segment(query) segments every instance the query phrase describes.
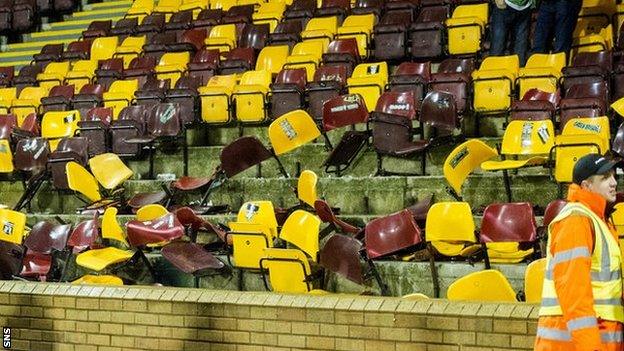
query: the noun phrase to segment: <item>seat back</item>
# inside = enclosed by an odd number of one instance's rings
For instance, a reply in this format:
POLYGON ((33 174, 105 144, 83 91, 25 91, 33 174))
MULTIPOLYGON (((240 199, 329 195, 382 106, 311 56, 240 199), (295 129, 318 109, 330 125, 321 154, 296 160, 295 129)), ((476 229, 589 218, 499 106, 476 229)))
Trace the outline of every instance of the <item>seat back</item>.
POLYGON ((460 244, 473 244, 477 241, 475 233, 476 227, 473 218, 472 210, 467 202, 440 202, 432 205, 427 213, 426 224, 426 238, 427 242, 444 242, 460 244))
POLYGON ((47 221, 40 221, 33 226, 28 235, 24 240, 24 245, 29 251, 44 254, 51 254, 53 250, 60 251, 65 249, 67 240, 71 230, 72 224, 56 225, 47 221))
POLYGON ((107 207, 102 217, 101 232, 103 239, 114 240, 122 243, 128 246, 126 235, 122 228, 119 224, 117 217, 118 209, 115 207, 107 207))
POLYGON ((451 132, 460 125, 458 117, 454 95, 444 92, 432 91, 427 94, 423 101, 421 106, 420 119, 421 122, 439 130, 443 131, 443 134, 453 133, 451 132))
POLYGON ((318 217, 308 212, 301 210, 296 210, 287 218, 280 232, 279 237, 289 243, 294 245, 308 255, 312 261, 317 262, 317 258, 319 249, 319 229, 321 221, 318 217))
POLYGON ((88 158, 88 140, 83 137, 65 137, 59 141, 57 149, 49 155, 48 167, 52 175, 52 181, 55 188, 61 190, 68 190, 67 179, 65 172, 65 165, 68 160, 72 160, 82 165, 86 165, 88 158))
POLYGON ((155 137, 173 137, 177 136, 181 133, 182 127, 180 116, 180 108, 178 103, 161 103, 151 110, 147 119, 147 132, 155 137))
POLYGON ((272 157, 271 153, 255 136, 244 136, 237 139, 224 147, 220 155, 221 167, 224 171, 227 177, 231 178, 240 173, 272 157))
POLYGON ((296 249, 286 249, 266 248, 262 259, 261 267, 268 270, 271 287, 272 291, 284 293, 305 293, 311 291, 311 284, 307 279, 311 272, 309 264, 304 252, 296 249))
POLYGON ((101 37, 94 39, 91 48, 91 60, 99 61, 108 59, 112 58, 116 50, 118 43, 118 37, 101 37))
POLYGON ((503 138, 501 149, 501 154, 512 155, 529 155, 548 154, 554 144, 554 128, 551 120, 536 121, 523 121, 517 120, 510 122, 505 131, 503 138))
POLYGON ((363 277, 359 253, 362 248, 362 244, 357 240, 348 236, 339 234, 335 234, 327 241, 321 250, 319 256, 319 264, 326 269, 332 272, 337 273, 358 284, 363 284, 363 277))
POLYGON ((236 222, 261 224, 267 227, 271 235, 271 241, 278 236, 277 227, 278 227, 273 204, 269 201, 250 201, 243 204, 240 208, 237 214, 236 222))
POLYGON ((416 118, 416 98, 413 91, 389 91, 382 94, 377 101, 375 112, 379 112, 401 116, 407 119, 412 120, 416 118))
POLYGON ((23 240, 25 227, 26 223, 26 214, 20 212, 7 209, 0 209, 0 222, 2 226, 0 229, 0 241, 5 242, 16 244, 22 244, 23 240))
POLYGON ((275 120, 270 124, 268 133, 271 144, 276 155, 280 155, 291 151, 299 147, 312 141, 321 135, 315 123, 308 113, 302 110, 296 110, 285 114, 275 120))
POLYGON ((399 212, 371 221, 365 226, 365 233, 366 251, 369 259, 373 259, 383 257, 397 252, 401 250, 416 246, 422 242, 421 232, 413 216, 409 210, 404 210, 399 212))
POLYGON ((95 178, 105 189, 112 190, 116 188, 124 182, 133 176, 133 171, 127 167, 119 157, 118 155, 111 153, 106 153, 92 157, 89 161, 89 165, 95 178))
POLYGON ((539 304, 542 300, 542 292, 545 273, 546 267, 546 258, 542 258, 529 263, 525 271, 524 284, 525 301, 528 303, 539 304))
POLYGON ((498 243, 503 242, 532 243, 537 239, 536 224, 532 206, 530 203, 524 202, 520 203, 497 203, 488 205, 484 210, 481 225, 479 238, 482 243, 498 243))
POLYGON ((273 74, 277 74, 281 70, 283 66, 286 62, 286 59, 289 54, 290 49, 288 45, 280 45, 276 46, 268 46, 262 49, 259 54, 256 61, 256 70, 268 70, 273 74))
POLYGON ((490 269, 471 273, 460 278, 453 282, 449 287, 447 291, 447 298, 452 301, 480 301, 503 302, 517 302, 516 294, 509 282, 502 273, 496 270, 490 269))
POLYGON ((273 247, 272 235, 266 225, 255 223, 229 222, 227 226, 231 229, 227 234, 232 236, 233 265, 238 268, 255 269, 260 269, 259 261, 264 256, 264 249, 273 247))
POLYGON ((300 175, 298 180, 297 187, 297 195, 300 200, 308 205, 313 208, 318 197, 317 194, 317 190, 318 176, 312 171, 308 170, 304 170, 300 175))
POLYGON ((70 111, 51 111, 44 114, 41 124, 41 133, 42 137, 48 139, 50 143, 50 147, 53 152, 56 148, 61 138, 73 136, 78 127, 78 123, 80 119, 80 115, 78 110, 72 110, 70 111))
POLYGON ((67 185, 70 189, 80 193, 93 202, 102 200, 97 181, 94 176, 90 173, 82 166, 75 162, 71 161, 66 164, 67 185))
POLYGON ((494 157, 498 154, 496 150, 478 139, 471 139, 456 147, 447 157, 444 162, 443 171, 445 179, 459 197, 462 193, 462 186, 469 175, 476 169, 480 167, 481 163, 494 157))
POLYGON ((346 95, 337 96, 326 101, 323 105, 323 130, 326 132, 334 129, 356 124, 361 123, 367 123, 369 114, 363 99, 359 94, 348 94, 346 95))

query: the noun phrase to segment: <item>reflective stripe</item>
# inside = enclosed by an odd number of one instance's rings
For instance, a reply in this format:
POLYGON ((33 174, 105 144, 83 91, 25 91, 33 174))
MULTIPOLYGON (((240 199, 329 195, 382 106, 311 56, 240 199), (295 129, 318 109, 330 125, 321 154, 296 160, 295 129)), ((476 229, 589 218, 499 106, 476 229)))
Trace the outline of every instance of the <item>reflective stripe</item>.
POLYGON ((541 327, 538 327, 537 332, 537 336, 546 339, 561 341, 571 341, 571 335, 568 331, 557 329, 541 327))
POLYGON ((553 267, 554 266, 560 263, 574 259, 584 257, 590 258, 591 256, 589 251, 587 247, 583 246, 578 247, 556 253, 551 261, 553 267))
POLYGON ((569 320, 567 323, 567 327, 570 332, 580 329, 588 328, 597 326, 597 321, 596 317, 590 316, 592 317, 581 317, 574 319, 569 320))
POLYGON ((619 298, 613 298, 611 299, 594 299, 594 304, 601 305, 613 305, 618 306, 622 304, 622 300, 619 298))
POLYGON ((600 332, 601 341, 607 343, 612 342, 610 343, 615 343, 624 341, 624 336, 622 331, 617 331, 613 332, 600 332))
POLYGON ((546 307, 559 306, 559 302, 557 298, 542 298, 541 305, 542 306, 546 307))
POLYGON ((595 272, 591 272, 591 276, 592 280, 596 281, 605 282, 616 280, 619 280, 621 277, 621 270, 611 271, 606 270, 608 271, 595 272))

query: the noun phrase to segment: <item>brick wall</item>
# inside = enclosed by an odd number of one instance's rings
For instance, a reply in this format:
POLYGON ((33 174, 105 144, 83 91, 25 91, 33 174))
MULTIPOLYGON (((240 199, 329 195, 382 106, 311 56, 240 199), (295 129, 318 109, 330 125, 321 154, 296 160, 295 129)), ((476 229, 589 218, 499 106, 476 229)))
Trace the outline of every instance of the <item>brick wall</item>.
POLYGON ((460 303, 441 300, 410 301, 397 298, 366 297, 346 295, 284 295, 262 292, 240 292, 158 287, 97 287, 0 281, 0 326, 12 327, 12 350, 92 350, 96 351, 145 350, 229 350, 233 351, 280 350, 395 350, 460 351, 531 350, 536 327, 537 306, 525 304, 460 303))

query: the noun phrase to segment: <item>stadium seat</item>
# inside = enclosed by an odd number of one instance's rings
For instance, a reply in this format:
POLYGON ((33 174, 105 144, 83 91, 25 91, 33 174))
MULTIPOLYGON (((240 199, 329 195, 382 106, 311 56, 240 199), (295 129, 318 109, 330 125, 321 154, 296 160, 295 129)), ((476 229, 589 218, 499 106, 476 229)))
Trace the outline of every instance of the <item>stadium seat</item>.
POLYGON ((224 11, 222 9, 212 8, 204 9, 200 11, 193 23, 193 27, 196 29, 205 29, 209 30, 216 25, 220 23, 223 16, 224 11))
POLYGON ((162 56, 158 64, 155 68, 156 77, 162 80, 166 79, 170 79, 172 87, 176 83, 179 78, 185 73, 187 65, 190 60, 190 54, 187 52, 181 52, 179 53, 167 53, 162 56))
POLYGON ((317 121, 321 121, 323 117, 323 106, 324 102, 341 94, 344 90, 347 79, 347 70, 345 66, 321 66, 316 72, 313 81, 308 83, 306 86, 306 90, 309 100, 309 105, 308 110, 312 117, 317 121))
POLYGON ((192 25, 193 17, 193 10, 182 10, 174 13, 167 19, 167 22, 164 27, 164 31, 174 31, 178 35, 182 34, 186 30, 191 29, 192 25))
POLYGON ((64 138, 73 136, 78 127, 78 122, 80 119, 80 113, 76 110, 69 111, 51 111, 44 114, 41 123, 41 136, 49 141, 51 151, 55 151, 61 139, 64 138))
POLYGON ((567 90, 564 97, 560 103, 560 120, 567 120, 576 117, 594 117, 606 115, 607 111, 607 103, 609 100, 609 94, 608 87, 606 82, 596 82, 594 83, 589 83, 575 84, 567 90))
POLYGON ((5 88, 11 86, 14 77, 15 71, 15 67, 13 66, 2 66, 4 67, 0 67, 0 88, 5 88))
MULTIPOLYGON (((284 20, 279 23, 273 32, 269 35, 268 42, 271 45, 286 45, 291 49, 295 44, 301 40, 301 33, 303 29, 303 24, 301 20, 293 19, 288 20, 284 20)), ((311 0, 312 2, 315 0, 311 0)))
POLYGON ((104 153, 108 151, 110 147, 109 138, 109 127, 112 122, 112 108, 102 107, 91 108, 85 115, 81 114, 81 118, 78 124, 78 130, 81 136, 87 138, 88 142, 88 152, 90 157, 104 153))
POLYGON ((124 64, 124 68, 128 68, 129 65, 133 58, 138 57, 141 53, 146 41, 146 36, 144 35, 142 36, 134 37, 130 36, 124 39, 121 43, 116 49, 113 57, 122 57, 124 64))
POLYGON ((55 189, 60 190, 69 190, 65 173, 65 166, 68 161, 73 161, 83 166, 86 166, 89 157, 88 152, 88 142, 86 138, 82 137, 73 137, 64 137, 58 141, 58 145, 48 157, 47 168, 50 170, 52 183, 55 189))
POLYGON ((127 80, 136 79, 139 86, 143 86, 149 79, 155 78, 155 68, 157 64, 157 59, 153 56, 141 56, 136 58, 132 59, 128 68, 123 70, 123 79, 127 80))
MULTIPOLYGON (((576 84, 591 83, 609 81, 609 76, 612 69, 612 53, 608 51, 599 51, 597 52, 582 52, 573 57, 570 65, 562 69, 562 82, 561 85, 563 93, 576 84)), ((622 85, 618 83, 618 70, 614 67, 614 79, 615 95, 618 96, 618 87, 622 85)))
POLYGON ((17 89, 14 87, 3 87, 5 88, 0 88, 0 113, 3 114, 8 114, 9 108, 11 107, 12 101, 16 99, 17 97, 17 89))
POLYGON ((275 120, 270 124, 268 132, 269 138, 275 154, 277 156, 290 152, 312 141, 321 135, 313 119, 304 110, 296 110, 285 114, 275 120))
MULTIPOLYGON (((306 255, 303 251, 296 249, 284 249, 268 248, 264 250, 264 257, 260 260, 261 272, 268 271, 271 291, 285 293, 306 293, 314 291, 309 277, 313 274, 306 255)), ((266 288, 269 289, 268 283, 266 288)))
POLYGON ((329 17, 316 17, 311 19, 307 24, 304 31, 301 32, 301 37, 304 41, 309 40, 322 40, 325 47, 334 39, 334 35, 337 33, 339 22, 338 16, 331 16, 329 17))
POLYGON ((511 106, 514 89, 515 80, 518 74, 519 66, 519 60, 517 55, 497 57, 491 56, 483 60, 478 70, 472 72, 473 90, 474 95, 473 100, 473 105, 476 113, 481 114, 502 113, 507 112, 511 106))
POLYGON ((422 9, 409 28, 409 39, 411 43, 410 50, 411 57, 416 60, 423 60, 441 57, 444 51, 443 40, 445 28, 444 23, 449 16, 449 9, 443 6, 429 6, 422 9))
POLYGON ((418 113, 420 110, 420 106, 422 101, 425 96, 427 85, 431 79, 431 66, 430 62, 419 63, 409 62, 402 62, 390 77, 388 85, 390 91, 413 91, 415 95, 417 103, 415 107, 418 113))
POLYGON ((99 84, 87 84, 82 87, 79 93, 74 95, 72 102, 73 108, 79 111, 82 117, 91 109, 100 105, 103 97, 104 87, 99 84))
POLYGON ((112 121, 110 129, 111 139, 111 151, 116 154, 121 156, 132 157, 138 156, 141 150, 140 145, 127 143, 126 139, 141 137, 145 135, 147 114, 152 107, 148 105, 132 105, 122 108, 117 119, 112 121))
POLYGON ((281 20, 284 12, 286 8, 286 4, 283 2, 267 2, 260 4, 258 11, 253 14, 253 24, 261 24, 268 23, 270 27, 270 32, 273 32, 281 20))
POLYGON ((123 41, 128 36, 136 34, 137 28, 139 24, 142 20, 144 16, 140 17, 142 18, 136 17, 126 17, 121 19, 116 22, 114 26, 110 31, 110 36, 114 36, 118 37, 118 39, 123 41))
POLYGON ((42 113, 49 111, 65 111, 70 109, 72 100, 74 95, 74 85, 59 85, 52 88, 49 93, 47 97, 41 98, 41 105, 42 113))
POLYGON ((542 297, 542 291, 544 278, 546 267, 546 258, 542 258, 534 261, 527 265, 525 272, 524 281, 524 287, 525 301, 528 303, 538 304, 541 303, 542 297))
POLYGON ((210 48, 219 49, 220 52, 228 52, 232 49, 237 47, 237 41, 236 24, 224 24, 222 25, 218 25, 212 28, 208 37, 205 41, 205 47, 210 48))
POLYGON ((91 83, 95 76, 95 72, 97 68, 98 64, 96 61, 90 60, 80 60, 74 62, 70 71, 66 74, 65 78, 64 83, 73 85, 75 88, 75 92, 79 92, 84 85, 91 83))
POLYGON ((307 76, 305 68, 298 68, 296 69, 284 69, 279 72, 274 82, 271 86, 270 103, 271 108, 270 115, 272 118, 276 118, 288 112, 299 109, 303 109, 305 106, 305 88, 307 81, 307 76))
POLYGON ((153 13, 143 18, 141 22, 136 28, 136 34, 141 35, 145 34, 149 36, 162 32, 164 30, 164 26, 168 16, 170 16, 169 14, 159 13, 153 12, 153 13))
POLYGON ((445 23, 447 28, 448 44, 448 51, 450 55, 476 55, 481 51, 482 45, 482 36, 484 35, 486 26, 488 22, 488 4, 481 3, 481 4, 458 5, 454 10, 451 18, 447 19, 445 23))
POLYGON ((336 16, 341 23, 350 13, 350 1, 346 0, 322 0, 320 5, 317 9, 315 13, 315 18, 332 16, 336 16))
POLYGON ((253 67, 255 67, 256 56, 254 48, 234 48, 227 53, 224 60, 220 61, 219 70, 221 75, 242 74, 249 70, 253 70, 253 67))
POLYGON ((360 58, 364 60, 368 58, 371 47, 371 36, 377 19, 374 14, 364 14, 362 15, 352 15, 346 18, 342 24, 338 29, 336 35, 336 39, 347 38, 355 38, 357 42, 360 58))
POLYGON ((61 85, 70 69, 70 62, 66 61, 67 62, 54 62, 47 65, 43 72, 38 74, 37 79, 39 86, 48 90, 57 85, 61 85))
POLYGON ((87 60, 90 58, 90 54, 92 43, 92 39, 84 39, 86 40, 74 41, 68 44, 66 50, 62 54, 61 59, 64 60, 74 61, 75 60, 87 60))
POLYGON ((459 201, 464 193, 462 188, 468 176, 484 162, 492 158, 497 155, 496 150, 478 139, 471 139, 456 147, 447 157, 444 162, 443 171, 444 176, 447 182, 451 187, 451 192, 459 201))
POLYGON ((61 272, 57 269, 51 269, 53 265, 54 254, 65 249, 67 240, 71 229, 71 224, 64 224, 56 225, 47 221, 41 221, 34 225, 24 240, 23 244, 26 248, 26 251, 23 262, 23 268, 19 276, 26 278, 35 279, 44 282, 58 280, 61 272))
POLYGON ((315 40, 313 41, 306 41, 296 44, 291 53, 287 58, 283 68, 293 69, 298 68, 305 68, 308 76, 314 76, 316 68, 319 66, 323 54, 327 48, 322 40, 315 40))
POLYGON ((112 25, 112 20, 100 20, 92 21, 87 28, 87 29, 82 32, 82 38, 87 39, 94 39, 98 37, 104 37, 109 36, 112 25))
POLYGON ((268 46, 261 50, 257 58, 256 63, 256 70, 260 71, 265 70, 275 74, 279 73, 285 63, 290 51, 289 45, 278 45, 276 46, 268 46))
POLYGON ((230 102, 232 93, 237 83, 237 79, 236 75, 228 75, 226 76, 214 76, 209 80, 207 85, 199 87, 198 91, 199 93, 201 104, 201 118, 203 122, 211 124, 224 124, 230 122, 232 116, 230 102))
MULTIPOLYGON (((244 270, 250 270, 259 272, 260 268, 260 261, 264 255, 264 249, 273 247, 273 239, 266 225, 253 223, 229 222, 227 226, 231 229, 227 232, 227 236, 231 238, 232 243, 231 248, 231 253, 228 257, 229 262, 232 267, 244 270)), ((239 282, 239 289, 243 291, 243 278, 239 282)))
POLYGON ((236 221, 239 223, 254 224, 258 224, 267 228, 270 241, 278 237, 278 225, 273 205, 271 201, 250 201, 242 204, 238 212, 236 221))
POLYGON ((600 33, 583 35, 574 39, 572 44, 571 51, 571 57, 573 57, 579 53, 584 52, 594 52, 607 50, 611 50, 613 47, 613 32, 612 25, 610 24, 602 29, 598 32, 600 33))
POLYGON ((270 71, 248 71, 243 74, 238 85, 235 86, 232 93, 232 99, 234 100, 236 112, 236 120, 242 123, 261 123, 267 120, 268 116, 267 110, 268 100, 268 94, 270 90, 270 85, 272 80, 270 71))
POLYGON ((48 95, 48 90, 44 87, 25 87, 20 93, 17 99, 12 101, 10 112, 16 115, 18 120, 18 126, 21 126, 25 118, 32 113, 38 114, 38 113, 42 98, 48 95))
POLYGON ((554 93, 550 93, 544 92, 538 89, 532 88, 525 93, 522 100, 513 101, 510 111, 510 120, 531 120, 535 121, 548 119, 554 121, 556 109, 559 105, 560 97, 558 91, 554 93))
POLYGON ((347 72, 347 76, 351 75, 356 65, 360 63, 360 56, 357 42, 355 38, 349 38, 345 39, 338 39, 331 41, 326 51, 322 57, 323 65, 328 66, 344 66, 347 72))
POLYGON ((30 210, 30 203, 43 182, 47 177, 46 164, 49 154, 50 148, 47 140, 37 137, 22 138, 18 141, 14 151, 14 169, 25 173, 28 178, 24 192, 13 208, 18 211, 25 207, 30 210))
POLYGON ((123 72, 124 68, 123 61, 120 57, 119 59, 114 58, 112 59, 102 60, 98 62, 98 68, 95 72, 96 76, 96 82, 101 85, 107 90, 111 83, 116 80, 123 78, 123 72))
POLYGON ((154 0, 139 0, 133 2, 132 6, 128 10, 126 16, 129 17, 135 17, 141 20, 152 12, 154 7, 154 0))
POLYGON ((64 44, 45 44, 41 49, 40 53, 33 55, 33 59, 36 64, 42 66, 47 66, 48 63, 60 61, 64 47, 64 44))
POLYGON ((104 60, 112 58, 115 52, 118 45, 118 37, 101 37, 96 39, 92 42, 90 59, 97 61, 104 60))
POLYGON ((387 62, 379 62, 375 63, 367 63, 356 66, 352 75, 347 81, 348 90, 350 94, 360 94, 364 99, 369 111, 373 111, 377 101, 383 92, 388 81, 388 69, 387 62))
POLYGON ((131 80, 118 80, 113 82, 107 92, 103 93, 103 107, 113 107, 113 119, 117 119, 118 114, 122 108, 131 104, 135 92, 138 88, 138 80, 133 79, 131 80))
POLYGON ((378 24, 374 28, 373 34, 374 48, 372 55, 377 60, 383 61, 386 60, 402 60, 406 58, 408 54, 407 30, 412 22, 412 17, 410 13, 400 13, 396 14, 387 14, 383 16, 378 24))
POLYGON ((454 281, 449 287, 447 293, 447 299, 454 301, 478 301, 501 302, 517 302, 516 294, 506 277, 499 271, 491 269, 470 273, 454 281))
POLYGON ((565 65, 565 52, 554 54, 534 54, 530 56, 525 66, 519 70, 518 78, 518 95, 522 98, 529 89, 536 88, 542 91, 550 93, 555 93, 558 88, 558 82, 561 75, 561 71, 565 65))
POLYGON ((199 78, 185 76, 178 79, 174 88, 167 90, 165 97, 165 102, 176 103, 180 106, 180 114, 182 121, 182 123, 186 125, 194 123, 197 119, 199 108, 199 95, 198 90, 201 84, 199 78))
POLYGON ((208 49, 199 50, 187 65, 187 74, 191 77, 200 78, 200 86, 206 85, 211 77, 215 75, 218 70, 220 59, 219 51, 216 49, 206 50, 208 49))
POLYGON ((13 86, 20 91, 25 87, 32 86, 37 86, 37 78, 36 80, 37 75, 43 71, 43 67, 34 64, 32 65, 28 65, 21 67, 17 75, 13 79, 13 86))

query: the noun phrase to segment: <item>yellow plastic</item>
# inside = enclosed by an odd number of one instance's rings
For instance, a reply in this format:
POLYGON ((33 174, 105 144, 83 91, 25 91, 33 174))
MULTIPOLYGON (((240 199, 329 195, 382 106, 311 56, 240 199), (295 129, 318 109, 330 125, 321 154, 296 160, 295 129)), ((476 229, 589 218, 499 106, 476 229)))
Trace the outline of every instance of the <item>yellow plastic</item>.
POLYGON ((542 91, 553 93, 557 92, 558 84, 558 80, 561 75, 561 69, 565 66, 566 60, 565 52, 554 54, 534 54, 530 56, 525 67, 519 70, 518 85, 519 83, 519 96, 523 97, 526 92, 531 89, 536 88, 542 91))
POLYGON ((253 23, 257 25, 262 24, 269 23, 269 29, 271 33, 274 31, 282 17, 286 7, 286 3, 277 1, 275 2, 265 2, 260 5, 257 12, 252 15, 253 23))
POLYGON ((201 116, 203 122, 210 123, 222 124, 229 122, 231 118, 230 105, 230 101, 233 90, 237 83, 237 78, 235 74, 230 75, 215 76, 211 77, 206 86, 199 87, 198 91, 200 95, 201 103, 201 116))
POLYGON ((130 8, 127 13, 128 17, 137 17, 140 23, 146 15, 150 15, 153 10, 154 4, 154 0, 135 0, 130 8))
POLYGON ((116 217, 118 212, 117 208, 113 207, 108 207, 105 211, 102 218, 102 224, 101 228, 102 232, 102 238, 105 239, 115 240, 124 244, 128 247, 128 244, 125 233, 119 224, 116 217))
POLYGON ((183 0, 182 3, 179 8, 179 11, 193 10, 193 18, 196 19, 201 11, 202 10, 207 8, 208 6, 208 2, 204 0, 183 0))
POLYGON ((573 180, 573 170, 574 166, 578 160, 585 155, 591 153, 605 153, 601 150, 599 145, 604 144, 605 140, 596 135, 588 134, 583 134, 579 135, 563 135, 557 136, 555 155, 555 165, 554 174, 555 180, 559 183, 571 183, 573 180), (587 144, 585 145, 578 145, 580 144, 587 144), (594 146, 594 144, 599 146, 594 146))
POLYGON ((511 98, 519 68, 519 60, 517 55, 512 55, 508 56, 491 56, 484 59, 480 68, 472 73, 473 81, 474 98, 473 103, 476 111, 482 113, 486 113, 506 111, 510 108, 511 102, 511 98))
POLYGON ((182 75, 186 70, 187 65, 190 60, 190 52, 179 52, 177 53, 165 53, 161 58, 158 64, 155 68, 157 78, 162 80, 169 79, 173 87, 177 81, 182 75))
POLYGON ((606 116, 602 116, 598 117, 590 117, 576 118, 568 121, 564 127, 560 136, 557 136, 556 141, 558 141, 561 136, 570 136, 572 135, 576 136, 589 134, 597 137, 602 141, 599 145, 601 149, 601 153, 607 152, 609 148, 609 142, 611 138, 609 122, 609 118, 606 116))
POLYGON ((13 100, 11 109, 11 113, 15 114, 18 122, 18 126, 21 126, 24 120, 29 114, 34 113, 38 113, 38 110, 41 103, 41 98, 48 96, 48 89, 44 87, 25 87, 21 91, 17 100, 13 100))
POLYGON ((318 199, 317 193, 317 189, 318 177, 313 171, 308 170, 304 170, 300 175, 298 180, 297 191, 298 198, 303 202, 314 208, 314 202, 318 199))
POLYGON ((141 207, 137 210, 136 215, 136 220, 141 221, 149 221, 161 217, 165 215, 169 212, 165 207, 159 204, 150 204, 141 207))
POLYGON ((157 6, 155 6, 153 12, 162 12, 166 14, 166 21, 170 21, 169 20, 172 14, 179 11, 179 8, 182 2, 182 0, 159 0, 157 6))
POLYGON ((373 111, 380 96, 383 92, 388 81, 388 69, 387 62, 370 63, 364 63, 356 66, 351 77, 347 79, 348 90, 350 94, 359 94, 363 97, 369 112, 373 111))
POLYGON ((68 185, 70 189, 78 192, 84 195, 92 202, 100 201, 102 198, 99 189, 97 181, 93 175, 86 170, 82 165, 72 161, 66 164, 66 172, 68 185))
POLYGON ((237 215, 237 222, 242 223, 246 223, 261 224, 267 227, 271 235, 271 239, 278 237, 277 227, 278 227, 273 204, 269 201, 250 201, 243 204, 240 208, 237 215))
POLYGON ((423 300, 427 300, 430 298, 426 295, 421 293, 411 293, 413 294, 409 294, 401 296, 401 298, 408 300, 419 301, 423 300))
POLYGON ((115 37, 100 37, 95 39, 92 44, 91 48, 90 59, 96 61, 104 60, 112 58, 117 48, 118 44, 118 39, 115 35, 115 37))
POLYGON ((49 91, 53 87, 62 84, 66 76, 70 69, 70 61, 65 61, 63 62, 52 62, 48 64, 43 72, 38 74, 37 78, 40 87, 44 87, 49 91))
POLYGON ((65 84, 73 84, 75 93, 78 93, 83 86, 90 83, 92 79, 95 75, 95 72, 98 67, 98 62, 93 60, 79 60, 74 63, 72 67, 71 71, 69 71, 65 77, 65 84))
POLYGON ((71 284, 82 285, 103 285, 116 286, 120 286, 124 285, 122 279, 116 276, 110 275, 85 275, 71 282, 71 284))
POLYGON ((0 173, 9 173, 13 172, 14 168, 13 163, 13 157, 10 145, 9 140, 5 139, 0 139, 0 173))
POLYGON ((574 39, 572 47, 572 52, 571 57, 573 57, 577 54, 581 52, 594 52, 606 50, 610 50, 613 46, 613 31, 612 26, 610 23, 607 27, 602 28, 598 34, 584 33, 585 35, 574 39))
POLYGON ((248 71, 243 74, 239 85, 234 88, 232 97, 235 101, 236 109, 236 119, 243 123, 259 123, 265 121, 268 115, 266 112, 266 106, 268 102, 267 98, 272 80, 271 72, 267 71, 248 71))
POLYGON ((491 263, 518 263, 524 261, 528 256, 533 254, 534 250, 531 248, 524 250, 520 249, 520 244, 515 242, 500 242, 496 243, 487 243, 486 245, 488 253, 489 258, 491 263))
POLYGON ((111 107, 113 110, 113 119, 116 120, 121 110, 130 104, 138 87, 138 79, 133 79, 131 80, 117 80, 112 83, 108 91, 103 94, 104 107, 111 107))
POLYGON ((445 179, 460 197, 462 193, 462 185, 470 174, 476 169, 480 167, 481 163, 494 157, 497 155, 497 151, 478 139, 470 139, 455 148, 447 157, 444 163, 443 170, 445 179))
POLYGON ((619 203, 614 206, 614 211, 611 215, 611 219, 612 219, 617 232, 617 234, 621 237, 621 241, 623 236, 624 238, 624 203, 619 203))
POLYGON ((133 176, 133 171, 127 167, 117 155, 112 153, 107 153, 95 156, 89 160, 89 164, 94 176, 105 189, 111 190, 116 188, 125 181, 133 176))
POLYGON ((360 58, 364 60, 368 57, 368 49, 370 46, 370 42, 371 34, 376 23, 377 19, 374 14, 370 13, 370 14, 348 16, 337 30, 336 39, 355 38, 357 43, 360 56, 360 58))
POLYGON ((471 209, 469 204, 465 202, 441 202, 433 205, 428 212, 426 224, 426 238, 439 253, 445 256, 451 257, 458 256, 467 256, 477 251, 480 245, 476 245, 475 226, 471 209))
POLYGON ((139 56, 143 50, 146 40, 146 36, 139 36, 137 37, 129 36, 117 47, 114 56, 123 58, 124 68, 128 68, 131 61, 135 58, 139 56))
POLYGON ((517 302, 516 294, 506 277, 500 272, 496 270, 486 270, 471 273, 454 281, 449 287, 447 293, 448 300, 463 301, 478 301, 501 302, 517 302))
POLYGON ((263 262, 263 267, 269 270, 269 280, 271 285, 272 291, 286 293, 308 293, 311 289, 306 279, 311 273, 310 265, 303 251, 295 249, 283 249, 269 248, 265 250, 265 259, 263 262), (290 261, 284 261, 285 259, 290 261))
POLYGON ((80 119, 80 114, 78 110, 73 110, 69 111, 51 111, 44 114, 41 124, 41 136, 44 138, 49 139, 50 149, 52 151, 56 150, 61 138, 68 137, 73 137, 78 127, 78 123, 80 119))
POLYGON ((284 240, 296 246, 304 252, 316 263, 319 249, 319 231, 321 220, 313 214, 302 210, 296 210, 288 217, 283 226, 280 233, 280 239, 284 240))
POLYGON ((269 139, 277 156, 291 151, 303 145, 312 141, 321 135, 314 121, 306 111, 302 110, 296 110, 287 113, 274 120, 269 127, 269 139))
POLYGON ((129 250, 123 250, 112 247, 107 247, 107 248, 91 250, 79 254, 76 258, 76 262, 79 266, 99 272, 111 265, 127 261, 129 259, 133 256, 133 252, 129 250))
POLYGON ((210 0, 210 8, 221 9, 224 11, 228 11, 231 7, 236 5, 238 1, 234 0, 210 0))
POLYGON ((624 117, 624 97, 621 98, 611 104, 610 107, 616 112, 617 112, 620 117, 624 117))
POLYGON ((527 158, 515 160, 511 159, 499 161, 486 161, 481 164, 481 169, 489 171, 494 171, 508 169, 512 169, 543 164, 547 161, 547 157, 541 155, 548 155, 554 143, 554 128, 551 120, 538 121, 524 121, 518 120, 510 122, 505 131, 503 138, 501 150, 501 154, 508 155, 524 156, 527 158))
POLYGON ((312 18, 307 24, 304 31, 300 33, 303 40, 320 39, 324 41, 328 45, 331 40, 333 40, 334 36, 337 32, 338 26, 338 16, 331 16, 327 17, 320 17, 312 18))
POLYGON ((305 68, 307 77, 314 77, 315 72, 321 61, 322 55, 326 48, 326 44, 320 40, 309 40, 296 44, 290 56, 287 57, 284 66, 285 69, 305 68))
POLYGON ((288 56, 290 50, 288 45, 280 45, 278 46, 268 46, 263 48, 260 52, 257 59, 256 64, 256 70, 268 70, 273 74, 277 74, 282 68, 285 63, 288 56))
POLYGON ((446 23, 448 39, 448 51, 452 55, 477 54, 481 49, 481 38, 484 32, 485 27, 488 22, 488 3, 468 5, 461 5, 456 7, 451 18, 447 19, 446 23))
POLYGON ((236 24, 221 24, 223 25, 218 25, 212 28, 210 32, 209 37, 205 39, 205 46, 211 48, 215 49, 219 49, 221 53, 225 53, 236 47, 237 38, 236 33, 236 24))
POLYGON ((541 258, 530 263, 527 267, 525 271, 524 289, 525 295, 525 299, 527 303, 540 303, 542 299, 542 289, 544 278, 546 266, 546 258, 541 258))
POLYGON ((17 96, 16 88, 14 87, 10 87, 12 88, 0 88, 0 113, 3 114, 8 114, 8 109, 9 109, 11 105, 13 100, 16 100, 17 96))
POLYGON ((17 244, 22 244, 25 229, 26 221, 26 214, 8 209, 2 208, 0 211, 0 241, 2 241, 17 244))
POLYGON ((260 269, 259 262, 264 255, 264 249, 273 247, 273 236, 267 225, 256 223, 230 222, 228 225, 230 229, 230 235, 232 236, 233 256, 233 263, 235 267, 249 269, 260 269))

